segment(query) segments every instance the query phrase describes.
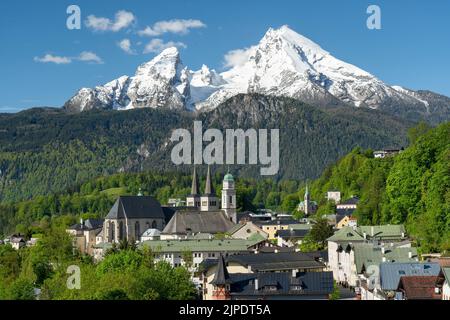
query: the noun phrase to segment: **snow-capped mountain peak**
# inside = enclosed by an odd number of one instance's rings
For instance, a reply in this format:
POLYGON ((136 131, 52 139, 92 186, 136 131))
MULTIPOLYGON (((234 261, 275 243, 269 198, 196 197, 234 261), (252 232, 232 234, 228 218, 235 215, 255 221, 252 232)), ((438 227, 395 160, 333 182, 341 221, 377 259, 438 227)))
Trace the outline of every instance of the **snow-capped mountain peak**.
POLYGON ((392 109, 399 112, 408 112, 413 109, 419 113, 428 113, 430 109, 427 101, 413 91, 387 85, 368 72, 336 58, 316 43, 294 31, 285 25, 277 29, 269 28, 258 44, 242 51, 243 59, 220 74, 204 65, 198 71, 192 71, 182 64, 179 50, 174 47, 166 49, 149 61, 138 67, 135 75, 131 77, 123 76, 104 85, 92 89, 83 88, 64 105, 66 109, 80 111, 96 108, 117 109, 144 108, 142 107, 199 110, 208 110, 217 106, 229 98, 240 93, 257 93, 278 96, 292 97, 314 105, 331 105, 345 104, 361 107, 392 109))

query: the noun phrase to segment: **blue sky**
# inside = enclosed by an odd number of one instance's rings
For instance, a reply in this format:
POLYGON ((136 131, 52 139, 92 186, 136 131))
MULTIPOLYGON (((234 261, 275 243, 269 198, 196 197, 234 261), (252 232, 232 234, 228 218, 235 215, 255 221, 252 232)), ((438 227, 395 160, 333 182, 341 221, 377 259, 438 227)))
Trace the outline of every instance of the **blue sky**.
POLYGON ((125 74, 132 75, 139 64, 149 60, 155 55, 159 47, 171 42, 180 45, 183 63, 193 70, 200 68, 203 63, 220 71, 224 70, 224 55, 231 50, 248 47, 257 43, 269 27, 279 27, 286 24, 296 31, 316 42, 338 58, 355 65, 375 75, 388 84, 395 84, 414 89, 427 89, 450 96, 450 1, 413 1, 407 0, 385 1, 376 0, 316 1, 290 1, 286 0, 268 1, 212 1, 198 0, 194 1, 100 0, 50 0, 30 1, 17 0, 13 1, 0 1, 0 51, 1 89, 0 112, 13 112, 35 106, 60 106, 80 88, 101 84, 125 74), (367 8, 371 4, 380 5, 382 15, 382 30, 370 30, 366 28, 367 8), (70 30, 66 29, 67 7, 75 3, 81 8, 82 30, 70 30), (130 41, 132 54, 125 52, 127 41, 120 48, 118 43, 126 38, 130 41), (163 23, 175 19, 185 21, 174 23, 163 23), (147 36, 140 34, 148 25, 147 36))

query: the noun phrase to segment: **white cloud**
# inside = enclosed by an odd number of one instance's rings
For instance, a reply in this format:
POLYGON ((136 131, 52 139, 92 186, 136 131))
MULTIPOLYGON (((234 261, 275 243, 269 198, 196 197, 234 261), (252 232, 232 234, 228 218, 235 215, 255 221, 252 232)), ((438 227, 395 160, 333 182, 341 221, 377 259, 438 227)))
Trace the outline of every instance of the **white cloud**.
POLYGON ((44 63, 65 64, 69 64, 73 62, 73 60, 75 60, 100 64, 104 63, 102 59, 99 56, 92 52, 88 51, 82 51, 79 56, 74 57, 60 56, 56 56, 51 54, 47 54, 42 57, 34 57, 34 61, 44 63))
POLYGON ((152 39, 145 47, 144 51, 143 52, 144 54, 149 53, 158 53, 170 47, 186 48, 187 47, 185 43, 179 42, 172 42, 174 41, 165 42, 161 39, 157 38, 156 39, 152 39))
POLYGON ((34 61, 38 62, 47 63, 64 64, 68 64, 72 62, 72 59, 69 57, 60 56, 56 56, 51 54, 46 54, 45 56, 41 57, 34 57, 34 61))
POLYGON ((104 63, 102 59, 94 53, 89 51, 84 51, 75 59, 85 62, 90 62, 99 64, 103 64, 104 63))
POLYGON ((126 53, 131 54, 135 54, 135 51, 132 49, 131 45, 131 41, 128 39, 124 39, 117 43, 117 45, 126 53))
POLYGON ((152 27, 148 26, 145 29, 138 31, 138 34, 142 36, 157 36, 161 35, 165 33, 186 34, 188 33, 190 29, 199 28, 203 28, 207 26, 201 20, 191 19, 173 19, 171 20, 159 21, 155 23, 152 27))
POLYGON ((232 50, 226 53, 224 57, 224 67, 228 67, 231 68, 236 66, 240 66, 244 64, 247 61, 254 51, 255 47, 250 47, 248 48, 232 50))
POLYGON ((93 15, 88 16, 85 22, 86 26, 96 31, 109 31, 116 32, 128 27, 136 20, 136 18, 133 13, 126 11, 122 10, 115 13, 115 20, 113 21, 108 18, 101 17, 97 17, 93 15))

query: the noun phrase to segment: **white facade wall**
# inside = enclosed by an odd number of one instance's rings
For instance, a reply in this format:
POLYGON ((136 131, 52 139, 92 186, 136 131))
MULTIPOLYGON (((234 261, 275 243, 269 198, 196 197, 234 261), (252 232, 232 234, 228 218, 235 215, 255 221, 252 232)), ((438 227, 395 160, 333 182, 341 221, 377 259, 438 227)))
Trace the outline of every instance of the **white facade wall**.
POLYGON ((448 281, 445 281, 442 289, 442 300, 450 300, 450 285, 448 281))

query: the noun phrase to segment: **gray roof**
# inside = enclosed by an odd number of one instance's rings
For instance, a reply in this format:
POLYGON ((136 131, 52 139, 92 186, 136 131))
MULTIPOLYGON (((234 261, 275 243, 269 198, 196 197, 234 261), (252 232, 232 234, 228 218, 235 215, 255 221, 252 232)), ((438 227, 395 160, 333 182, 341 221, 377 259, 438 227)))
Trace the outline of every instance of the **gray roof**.
POLYGON ((165 223, 167 224, 173 216, 177 210, 183 209, 188 207, 178 207, 164 206, 160 207, 162 208, 165 219, 165 223))
POLYGON ((160 204, 157 200, 150 196, 120 196, 116 201, 106 217, 106 219, 121 219, 123 218, 140 219, 150 218, 155 219, 164 219, 165 217, 162 209, 160 204))
POLYGON ((336 222, 338 222, 342 220, 345 216, 352 216, 352 215, 355 210, 356 209, 336 209, 336 222))
POLYGON ((230 290, 232 296, 262 296, 266 297, 271 296, 314 296, 318 295, 325 296, 332 293, 333 289, 333 279, 332 272, 329 271, 325 272, 314 272, 298 273, 294 278, 290 272, 273 272, 261 273, 239 274, 230 274, 231 285, 230 290), (266 286, 276 287, 276 290, 266 290, 266 286), (258 279, 258 290, 255 290, 255 279, 258 279))
POLYGON ((213 234, 220 233, 224 233, 231 229, 235 224, 231 221, 230 221, 224 212, 220 210, 218 211, 201 211, 193 209, 183 209, 177 211, 173 216, 162 232, 164 234, 176 234, 201 233, 209 233, 213 234))
POLYGON ((90 230, 101 229, 103 226, 104 219, 87 219, 81 224, 82 223, 75 224, 69 227, 70 230, 75 230, 79 231, 86 230, 90 230))
MULTIPOLYGON (((276 253, 258 253, 231 255, 226 258, 227 264, 236 263, 246 267, 250 266, 253 272, 288 271, 296 269, 304 270, 305 269, 321 269, 326 268, 324 264, 318 261, 318 257, 312 255, 308 253, 296 252, 280 252, 276 253)), ((216 260, 212 259, 206 259, 202 264, 205 269, 217 264, 216 260)))
POLYGON ((286 225, 299 224, 299 221, 294 219, 290 217, 286 218, 279 218, 272 220, 256 222, 257 221, 253 221, 254 223, 261 226, 266 225, 286 225))
POLYGON ((161 232, 158 229, 151 228, 147 229, 147 230, 143 232, 142 237, 156 237, 160 236, 161 232))
POLYGON ((282 238, 285 239, 300 239, 305 237, 309 232, 309 230, 303 229, 289 229, 287 230, 278 230, 276 233, 277 236, 282 238))
POLYGON ((340 203, 342 205, 358 204, 359 200, 359 198, 355 196, 353 197, 352 197, 340 203))
POLYGON ((230 277, 227 269, 225 263, 222 253, 220 256, 217 262, 217 269, 215 273, 215 275, 213 279, 210 283, 214 285, 225 285, 231 283, 230 277))
POLYGON ((440 265, 437 263, 380 263, 380 284, 382 289, 387 291, 396 290, 400 281, 400 277, 405 276, 435 276, 439 275, 440 269, 440 265))

